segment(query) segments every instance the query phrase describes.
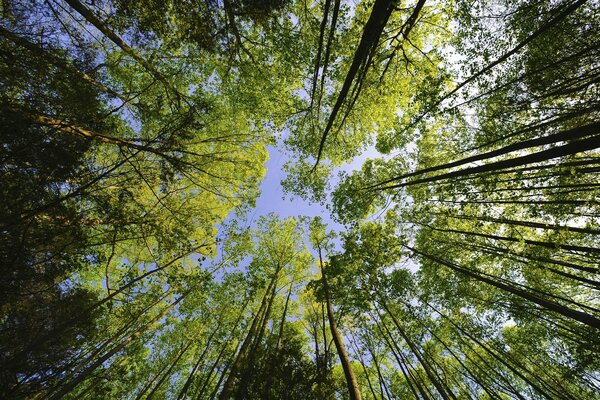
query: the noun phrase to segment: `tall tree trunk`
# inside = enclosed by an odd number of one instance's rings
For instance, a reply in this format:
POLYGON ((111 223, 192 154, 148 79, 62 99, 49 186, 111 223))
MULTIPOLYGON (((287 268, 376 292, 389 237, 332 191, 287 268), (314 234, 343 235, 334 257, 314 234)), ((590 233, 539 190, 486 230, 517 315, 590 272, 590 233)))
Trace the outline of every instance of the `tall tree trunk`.
POLYGON ((443 399, 447 400, 450 398, 457 399, 449 389, 447 394, 442 384, 439 380, 437 374, 429 367, 431 367, 428 363, 422 356, 418 348, 417 347, 408 336, 396 318, 390 310, 384 299, 380 295, 380 300, 384 309, 391 318, 396 328, 404 340, 423 368, 425 372, 443 399))
POLYGON ((570 245, 558 243, 539 241, 502 236, 481 233, 454 229, 448 229, 438 228, 427 225, 426 226, 430 229, 435 231, 461 234, 481 237, 496 240, 512 242, 522 242, 533 245, 553 249, 561 249, 586 253, 600 253, 600 249, 598 248, 584 246, 570 245))
POLYGON ((403 245, 414 253, 431 260, 437 263, 475 279, 495 287, 532 302, 544 308, 580 322, 584 324, 595 328, 600 329, 600 319, 590 314, 572 309, 544 299, 526 291, 522 290, 494 280, 477 272, 471 270, 430 255, 421 252, 409 246, 403 245))
POLYGON ((534 153, 505 160, 498 161, 478 166, 470 167, 463 169, 429 177, 412 180, 398 184, 384 186, 379 184, 371 190, 382 190, 395 189, 423 183, 436 182, 448 179, 494 171, 507 169, 540 162, 575 154, 595 149, 600 147, 600 135, 597 134, 600 130, 600 123, 598 122, 586 126, 575 128, 586 132, 591 132, 589 137, 545 150, 534 153))
POLYGON ((419 400, 419 393, 423 399, 428 400, 429 398, 421 385, 410 371, 410 367, 404 358, 401 359, 402 351, 398 346, 390 332, 389 329, 379 314, 377 313, 379 318, 373 318, 381 335, 394 356, 406 381, 415 398, 419 400), (382 325, 385 330, 385 333, 381 328, 382 325))
POLYGON ((329 116, 327 124, 322 134, 316 158, 315 167, 319 164, 327 137, 330 132, 339 111, 345 101, 355 79, 361 68, 369 68, 365 63, 371 52, 375 49, 386 24, 395 7, 395 2, 388 0, 376 0, 373 6, 368 20, 364 27, 362 35, 351 64, 335 103, 329 116))
POLYGON ((219 400, 225 400, 231 398, 238 376, 244 367, 246 367, 245 363, 249 353, 252 344, 256 337, 259 326, 262 322, 263 315, 265 315, 271 293, 276 282, 281 266, 278 265, 269 285, 266 290, 261 302, 259 309, 253 320, 250 328, 231 367, 230 371, 224 384, 221 392, 219 396, 219 400))
POLYGON ((179 102, 181 95, 175 87, 154 67, 131 47, 119 36, 114 32, 89 9, 83 4, 77 0, 64 0, 68 4, 89 22, 126 53, 130 55, 134 59, 153 77, 162 83, 166 91, 175 95, 179 102))
POLYGON ((275 352, 274 356, 270 357, 269 372, 267 376, 267 381, 264 388, 263 397, 265 399, 270 399, 270 389, 272 385, 273 373, 275 366, 275 364, 279 358, 279 353, 281 349, 281 343, 284 332, 285 321, 286 319, 289 302, 292 293, 293 281, 292 281, 289 288, 280 323, 279 330, 275 347, 275 352))
MULTIPOLYGON (((171 372, 175 367, 179 361, 191 346, 194 342, 191 340, 181 351, 170 365, 166 372, 162 375, 156 384, 146 398, 146 400, 151 400, 156 392, 157 392, 167 378, 170 377, 171 372)), ((144 395, 147 390, 151 387, 154 382, 162 372, 157 374, 155 378, 137 395, 135 400, 140 400, 144 395)))
POLYGON ((324 268, 321 250, 320 246, 318 246, 319 258, 319 263, 321 271, 324 291, 325 295, 327 312, 330 329, 333 339, 335 345, 343 368, 348 388, 349 394, 351 400, 361 400, 361 396, 357 380, 353 371, 352 366, 343 342, 343 338, 339 332, 337 326, 330 297, 329 288, 324 268))
POLYGON ((539 386, 528 378, 522 373, 516 369, 513 365, 506 361, 504 357, 502 357, 495 352, 475 337, 461 327, 453 321, 447 316, 428 303, 428 306, 432 308, 441 316, 448 321, 467 337, 474 342, 483 349, 495 359, 504 365, 515 374, 539 393, 546 398, 554 398, 547 393, 539 386))
POLYGON ((587 2, 587 0, 579 0, 574 3, 569 5, 556 15, 520 42, 510 50, 463 81, 445 95, 441 97, 431 106, 416 118, 409 126, 399 133, 400 135, 404 134, 410 129, 417 125, 424 118, 447 99, 451 97, 464 87, 485 74, 517 53, 535 39, 549 31, 561 21, 587 2))
POLYGON ((504 155, 517 151, 539 146, 578 139, 597 133, 600 126, 600 122, 582 127, 578 127, 546 136, 528 140, 521 141, 489 152, 479 154, 456 161, 443 164, 432 167, 426 168, 398 176, 379 183, 376 186, 384 185, 396 181, 415 176, 444 169, 447 169, 478 161, 485 160, 504 155))
POLYGON ((247 394, 248 386, 254 373, 256 354, 261 345, 271 313, 272 307, 276 293, 278 278, 278 270, 276 273, 275 280, 270 293, 266 310, 263 315, 258 332, 252 343, 250 351, 248 353, 247 359, 242 367, 242 371, 240 382, 237 391, 236 398, 248 398, 247 394))
POLYGON ((159 320, 170 312, 180 301, 184 299, 187 293, 181 296, 148 322, 133 333, 119 344, 103 355, 99 357, 88 367, 72 380, 64 385, 61 389, 49 398, 51 400, 56 400, 60 399, 73 390, 83 381, 89 377, 94 371, 106 361, 123 349, 130 343, 143 334, 159 320))
POLYGON ((600 235, 600 229, 587 228, 565 225, 560 225, 549 223, 543 223, 532 221, 525 221, 506 218, 496 218, 488 216, 476 215, 469 215, 465 214, 463 215, 449 214, 441 212, 429 212, 432 214, 455 219, 473 220, 477 220, 485 222, 491 222, 501 224, 529 227, 547 230, 552 230, 566 232, 571 232, 594 235, 600 235))

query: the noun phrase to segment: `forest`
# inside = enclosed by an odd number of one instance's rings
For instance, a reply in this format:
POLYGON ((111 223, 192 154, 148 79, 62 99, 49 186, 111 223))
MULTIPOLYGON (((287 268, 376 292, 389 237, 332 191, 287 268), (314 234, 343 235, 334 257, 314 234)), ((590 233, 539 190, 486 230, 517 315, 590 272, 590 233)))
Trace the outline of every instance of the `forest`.
POLYGON ((253 399, 600 400, 600 2, 593 0, 2 0, 0 8, 0 399, 253 399), (274 179, 283 196, 260 197, 264 182, 274 179), (282 167, 274 170, 268 160, 282 155, 282 167), (275 203, 287 207, 285 216, 273 211, 275 203))

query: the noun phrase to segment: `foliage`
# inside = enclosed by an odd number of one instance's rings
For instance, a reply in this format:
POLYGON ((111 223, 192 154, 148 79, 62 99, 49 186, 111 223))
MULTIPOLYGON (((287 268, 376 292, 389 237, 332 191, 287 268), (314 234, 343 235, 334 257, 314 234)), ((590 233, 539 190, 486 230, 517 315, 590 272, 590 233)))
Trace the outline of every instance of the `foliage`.
POLYGON ((600 228, 598 194, 600 15, 597 4, 583 0, 544 1, 360 1, 227 0, 223 1, 24 0, 3 2, 0 14, 0 397, 10 399, 179 399, 381 399, 595 399, 599 390, 600 315, 598 261, 600 228), (267 145, 288 153, 282 186, 287 196, 297 196, 330 213, 325 218, 253 216, 268 155, 267 145), (327 219, 344 224, 341 233, 330 230, 327 219))

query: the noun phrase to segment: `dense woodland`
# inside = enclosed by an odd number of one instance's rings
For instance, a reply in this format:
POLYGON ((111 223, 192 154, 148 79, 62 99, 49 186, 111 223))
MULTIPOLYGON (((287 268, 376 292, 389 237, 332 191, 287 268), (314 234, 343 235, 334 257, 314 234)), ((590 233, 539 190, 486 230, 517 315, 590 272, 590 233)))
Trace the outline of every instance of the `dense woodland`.
POLYGON ((600 7, 594 0, 4 0, 0 8, 0 398, 5 399, 515 399, 600 399, 600 7), (267 145, 289 155, 282 184, 287 196, 312 202, 345 229, 333 229, 326 218, 282 218, 274 214, 251 217, 266 172, 267 145), (356 159, 364 161, 355 169, 344 168, 356 159))

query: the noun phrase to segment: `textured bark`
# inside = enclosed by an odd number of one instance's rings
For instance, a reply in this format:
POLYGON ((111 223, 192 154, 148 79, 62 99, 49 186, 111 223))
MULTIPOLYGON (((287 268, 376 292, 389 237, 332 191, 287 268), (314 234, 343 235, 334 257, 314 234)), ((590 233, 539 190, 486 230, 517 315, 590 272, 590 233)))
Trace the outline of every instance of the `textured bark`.
POLYGON ((315 167, 317 166, 321 159, 325 143, 328 136, 339 111, 346 99, 357 74, 371 52, 375 49, 386 24, 395 7, 395 2, 388 0, 376 0, 368 20, 364 27, 362 36, 354 55, 353 60, 328 119, 327 124, 322 134, 316 158, 315 167))
POLYGON ((155 324, 158 321, 170 312, 179 302, 185 298, 185 293, 160 313, 134 332, 128 337, 109 351, 100 357, 98 357, 95 361, 72 380, 68 382, 57 392, 48 399, 52 400, 56 400, 60 399, 73 390, 83 381, 89 377, 94 371, 106 361, 123 349, 130 343, 139 337, 155 324))
POLYGON ((455 271, 487 284, 493 286, 517 296, 530 301, 550 311, 555 312, 564 316, 580 322, 584 324, 595 328, 600 329, 600 319, 590 314, 569 308, 542 298, 526 291, 516 288, 504 283, 494 280, 487 276, 485 276, 480 273, 457 265, 441 259, 421 252, 409 246, 404 246, 414 253, 437 263, 445 266, 455 271))
POLYGON ((600 123, 596 123, 580 127, 574 128, 546 136, 528 140, 521 141, 489 152, 479 154, 452 162, 418 170, 411 173, 404 174, 379 183, 377 185, 384 185, 395 181, 444 169, 447 169, 478 161, 486 160, 513 152, 539 146, 578 139, 597 133, 600 129, 600 123))
POLYGON ((324 270, 320 246, 319 248, 319 262, 321 270, 322 278, 326 301, 326 306, 329 325, 335 346, 343 368, 351 400, 361 400, 360 390, 346 350, 343 342, 343 338, 338 330, 336 321, 334 315, 327 279, 324 270))

